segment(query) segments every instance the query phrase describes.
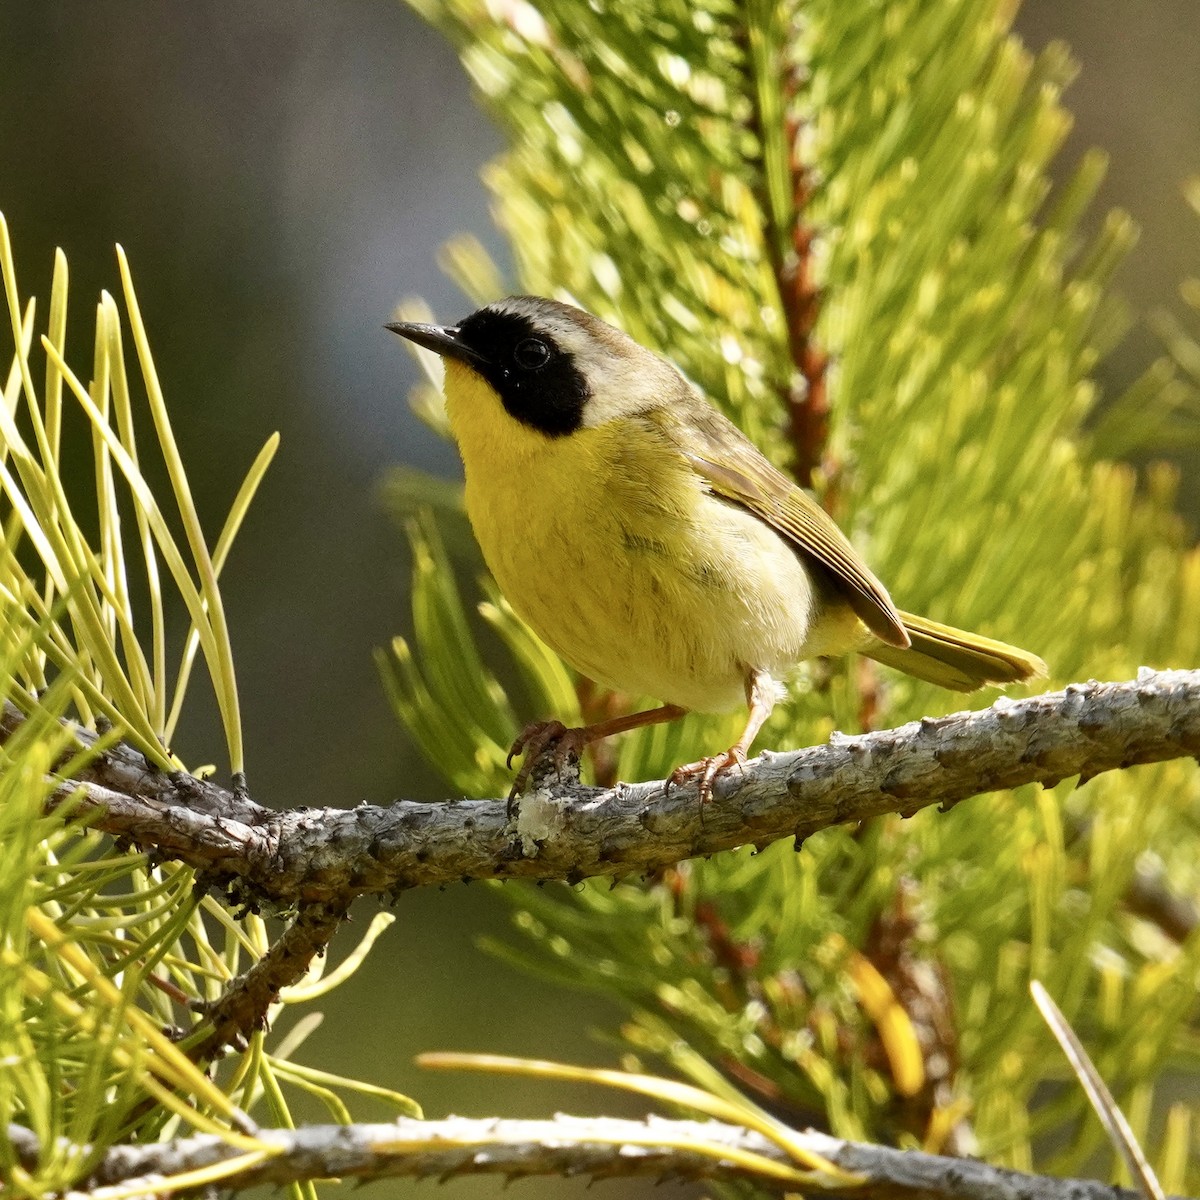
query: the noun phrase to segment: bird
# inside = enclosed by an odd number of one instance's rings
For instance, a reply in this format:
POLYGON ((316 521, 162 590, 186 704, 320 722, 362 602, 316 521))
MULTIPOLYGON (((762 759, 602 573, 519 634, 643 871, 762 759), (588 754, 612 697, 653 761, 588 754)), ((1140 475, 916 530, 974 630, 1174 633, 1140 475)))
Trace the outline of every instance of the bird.
POLYGON ((510 813, 537 760, 552 754, 559 768, 596 740, 695 711, 721 712, 746 704, 747 723, 733 746, 674 769, 666 786, 696 782, 702 803, 711 800, 716 777, 742 764, 798 662, 855 651, 922 680, 961 692, 1045 675, 1043 660, 1019 648, 901 611, 838 526, 814 498, 774 465, 674 364, 601 319, 575 306, 545 297, 518 294, 481 307, 454 326, 398 321, 385 328, 443 358, 446 415, 464 465, 466 511, 487 566, 517 615, 577 672, 608 688, 661 701, 657 707, 570 729, 557 719, 533 721, 520 732, 507 759, 524 756, 509 797, 510 813))

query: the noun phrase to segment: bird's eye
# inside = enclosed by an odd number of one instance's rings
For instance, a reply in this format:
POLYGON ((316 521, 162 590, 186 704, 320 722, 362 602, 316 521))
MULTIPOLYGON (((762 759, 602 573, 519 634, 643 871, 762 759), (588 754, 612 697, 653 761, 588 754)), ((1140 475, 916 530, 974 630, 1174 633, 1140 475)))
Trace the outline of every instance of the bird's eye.
POLYGON ((551 355, 548 345, 542 340, 535 338, 527 338, 517 344, 513 352, 513 357, 516 364, 524 370, 536 370, 546 365, 551 355))

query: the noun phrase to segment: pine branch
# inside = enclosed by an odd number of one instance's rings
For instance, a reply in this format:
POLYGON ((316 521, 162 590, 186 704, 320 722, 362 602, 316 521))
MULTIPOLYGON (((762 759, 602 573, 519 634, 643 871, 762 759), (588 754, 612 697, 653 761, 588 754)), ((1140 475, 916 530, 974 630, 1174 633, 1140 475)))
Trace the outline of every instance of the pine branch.
MULTIPOLYGON (((222 1191, 334 1177, 362 1181, 401 1176, 442 1180, 460 1175, 504 1175, 508 1180, 541 1175, 561 1177, 747 1180, 776 1193, 795 1192, 803 1179, 811 1192, 833 1192, 852 1200, 1138 1200, 1135 1192, 1084 1179, 1061 1179, 1022 1173, 977 1162, 846 1141, 811 1130, 790 1135, 800 1149, 823 1157, 858 1179, 841 1184, 817 1174, 801 1175, 781 1148, 758 1133, 714 1121, 588 1119, 560 1115, 550 1120, 481 1120, 452 1117, 437 1122, 402 1118, 391 1124, 331 1125, 261 1131, 256 1137, 270 1150, 218 1179, 222 1191)), ((147 1195, 161 1190, 163 1177, 208 1169, 246 1154, 213 1135, 200 1135, 157 1144, 115 1146, 106 1153, 88 1181, 68 1194, 79 1198, 98 1188, 145 1180, 147 1195)), ((38 1159, 38 1139, 23 1127, 9 1126, 9 1138, 21 1161, 30 1167, 38 1159)))
MULTIPOLYGON (((386 806, 270 811, 192 777, 150 772, 122 792, 108 756, 55 793, 61 797, 82 788, 82 807, 96 809, 92 826, 196 868, 209 886, 235 886, 241 895, 275 907, 342 903, 363 894, 390 895, 409 888, 482 878, 568 880, 646 872, 689 858, 792 836, 800 841, 824 828, 892 813, 908 816, 935 804, 945 809, 976 794, 1033 783, 1050 786, 1076 774, 1084 781, 1108 770, 1200 754, 1200 671, 1146 671, 1135 682, 1071 684, 1066 690, 853 737, 835 735, 829 744, 787 753, 766 753, 718 780, 713 801, 701 809, 692 788, 666 790, 662 781, 597 789, 564 783, 538 789, 524 798, 514 825, 500 799, 424 804, 401 800, 386 806)), ((2 724, 9 730, 23 718, 10 709, 2 724)))
MULTIPOLYGON (((333 935, 351 901, 362 894, 394 895, 409 888, 482 878, 574 881, 652 871, 688 858, 794 836, 797 845, 820 829, 895 812, 907 816, 933 805, 946 809, 978 793, 1036 783, 1049 786, 1075 774, 1083 781, 1105 771, 1200 754, 1200 671, 1145 671, 1134 682, 1073 684, 1066 690, 851 738, 836 735, 829 744, 788 753, 766 753, 718 781, 714 801, 701 808, 691 787, 666 791, 663 781, 598 789, 544 781, 522 800, 516 821, 508 819, 505 800, 494 800, 273 811, 191 776, 156 772, 127 747, 106 753, 54 793, 59 801, 73 794, 95 828, 197 869, 199 886, 221 887, 246 907, 299 910, 299 916, 263 960, 233 984, 207 1015, 214 1029, 201 1045, 205 1057, 260 1026, 279 989, 299 980, 333 935)), ((0 720, 0 735, 7 738, 25 718, 10 704, 0 720)))
POLYGON ((210 1029, 200 1044, 190 1052, 196 1061, 205 1061, 217 1056, 227 1045, 239 1046, 251 1031, 265 1027, 267 1013, 283 988, 295 983, 306 974, 314 958, 322 955, 347 913, 348 903, 306 905, 264 956, 246 972, 231 982, 217 1001, 205 1009, 206 1024, 210 1029))
POLYGON ((780 389, 789 424, 794 459, 792 469, 799 483, 808 488, 824 453, 829 424, 828 356, 814 335, 823 297, 815 277, 813 248, 818 232, 806 215, 815 189, 814 167, 801 155, 803 124, 798 112, 799 98, 808 81, 807 69, 795 58, 799 37, 794 18, 746 11, 741 37, 747 64, 746 92, 752 103, 748 122, 758 144, 758 199, 764 223, 763 238, 785 323, 792 376, 780 389))
POLYGON ((1140 867, 1135 873, 1126 894, 1125 901, 1130 910, 1139 916, 1157 925, 1168 938, 1181 945, 1192 935, 1200 921, 1196 906, 1192 901, 1173 892, 1161 875, 1140 867))
MULTIPOLYGON (((425 804, 401 800, 387 806, 272 811, 189 776, 148 772, 125 792, 113 786, 112 755, 58 790, 61 798, 82 787, 84 809, 96 809, 93 827, 196 868, 211 887, 235 884, 240 896, 274 907, 339 904, 364 894, 390 895, 411 888, 482 878, 577 881, 590 876, 623 876, 748 844, 760 847, 790 835, 800 841, 824 828, 896 812, 906 817, 935 804, 945 809, 979 793, 1032 784, 1051 786, 1073 774, 1085 781, 1105 771, 1200 754, 1200 670, 1147 672, 1128 682, 1074 684, 1065 690, 923 721, 782 754, 767 752, 717 781, 713 802, 701 808, 690 786, 666 792, 662 781, 595 789, 565 782, 529 793, 514 825, 505 814, 504 799, 425 804)), ((22 718, 12 709, 3 722, 8 731, 22 718)))

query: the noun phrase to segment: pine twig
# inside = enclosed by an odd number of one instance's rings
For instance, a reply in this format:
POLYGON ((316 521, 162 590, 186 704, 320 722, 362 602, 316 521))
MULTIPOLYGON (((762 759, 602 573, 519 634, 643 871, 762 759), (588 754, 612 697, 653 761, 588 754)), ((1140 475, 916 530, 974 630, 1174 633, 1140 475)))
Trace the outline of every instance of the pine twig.
MULTIPOLYGON (((66 1196, 101 1198, 104 1188, 120 1185, 124 1196, 137 1181, 145 1180, 147 1197, 163 1191, 165 1177, 205 1170, 241 1157, 218 1181, 222 1191, 334 1177, 361 1181, 401 1176, 442 1180, 463 1175, 501 1175, 509 1179, 543 1176, 562 1177, 751 1180, 761 1189, 779 1193, 794 1192, 798 1185, 793 1163, 778 1146, 757 1133, 715 1121, 587 1119, 560 1115, 550 1120, 520 1120, 449 1118, 435 1122, 402 1118, 390 1124, 329 1125, 261 1131, 257 1136, 267 1149, 265 1156, 250 1156, 213 1135, 199 1135, 161 1143, 116 1146, 106 1152, 89 1180, 66 1196)), ((814 1175, 808 1180, 808 1192, 828 1191, 851 1200, 1138 1200, 1137 1193, 1088 1180, 1052 1178, 998 1168, 979 1162, 846 1141, 810 1130, 793 1135, 799 1147, 829 1160, 859 1180, 833 1186, 814 1175)), ((38 1159, 38 1141, 26 1128, 9 1126, 9 1138, 21 1161, 30 1167, 38 1159)))
POLYGON ((805 66, 793 58, 799 32, 789 28, 784 36, 774 39, 769 21, 762 26, 750 17, 742 41, 750 77, 746 88, 752 103, 748 124, 758 143, 759 205, 762 213, 764 246, 772 269, 785 326, 792 377, 779 387, 788 416, 795 477, 802 486, 811 487, 815 470, 821 463, 829 433, 828 356, 815 333, 823 296, 816 279, 813 251, 818 232, 807 215, 816 186, 815 168, 802 156, 803 122, 799 114, 800 97, 808 81, 805 66))
POLYGON ((205 806, 194 805, 193 784, 167 774, 147 774, 132 792, 107 786, 103 767, 90 767, 56 794, 82 792, 81 809, 93 809, 93 827, 195 867, 208 885, 228 886, 269 906, 343 904, 362 894, 390 895, 409 888, 480 878, 563 880, 642 873, 749 843, 760 848, 785 836, 802 840, 827 827, 892 813, 909 816, 929 806, 949 807, 979 793, 1034 783, 1050 786, 1077 774, 1083 783, 1097 774, 1138 764, 1200 755, 1200 671, 1146 671, 1130 682, 1073 684, 1065 690, 853 737, 835 735, 829 744, 786 753, 768 752, 718 779, 713 802, 700 808, 693 788, 666 789, 662 781, 598 789, 563 783, 524 796, 516 823, 507 820, 504 799, 423 804, 400 800, 389 806, 267 811, 209 785, 205 806), (231 817, 220 814, 217 795, 225 797, 231 817))
POLYGON ((1130 911, 1158 926, 1165 935, 1177 944, 1181 944, 1189 938, 1200 922, 1196 905, 1188 899, 1173 892, 1161 875, 1147 868, 1138 867, 1125 894, 1125 902, 1130 911))
POLYGON ((280 990, 297 982, 306 974, 314 958, 322 955, 346 915, 347 904, 314 904, 303 908, 261 959, 227 986, 220 998, 205 1010, 206 1025, 211 1028, 200 1044, 190 1052, 198 1062, 214 1058, 228 1045, 238 1045, 253 1032, 264 1027, 269 1008, 277 1002, 280 990))
POLYGON ((1035 979, 1030 982, 1030 992, 1039 1010, 1061 1048, 1115 1149, 1124 1161, 1132 1179, 1138 1184, 1143 1200, 1165 1200, 1164 1192, 1131 1127, 1075 1031, 1041 982, 1035 979))

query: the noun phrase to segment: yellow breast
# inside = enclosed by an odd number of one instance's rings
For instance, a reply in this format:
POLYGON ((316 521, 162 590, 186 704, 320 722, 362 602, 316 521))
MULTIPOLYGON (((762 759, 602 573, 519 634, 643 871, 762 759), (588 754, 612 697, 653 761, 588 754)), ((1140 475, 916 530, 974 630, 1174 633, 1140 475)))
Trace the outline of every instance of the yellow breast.
POLYGON ((711 495, 702 481, 657 433, 653 418, 631 417, 551 438, 509 417, 492 388, 469 368, 449 361, 446 382, 447 411, 465 466, 467 511, 487 564, 516 611, 557 653, 585 675, 613 688, 706 712, 744 703, 744 678, 752 666, 777 676, 819 648, 809 648, 815 597, 807 570, 786 542, 753 515, 711 495))

